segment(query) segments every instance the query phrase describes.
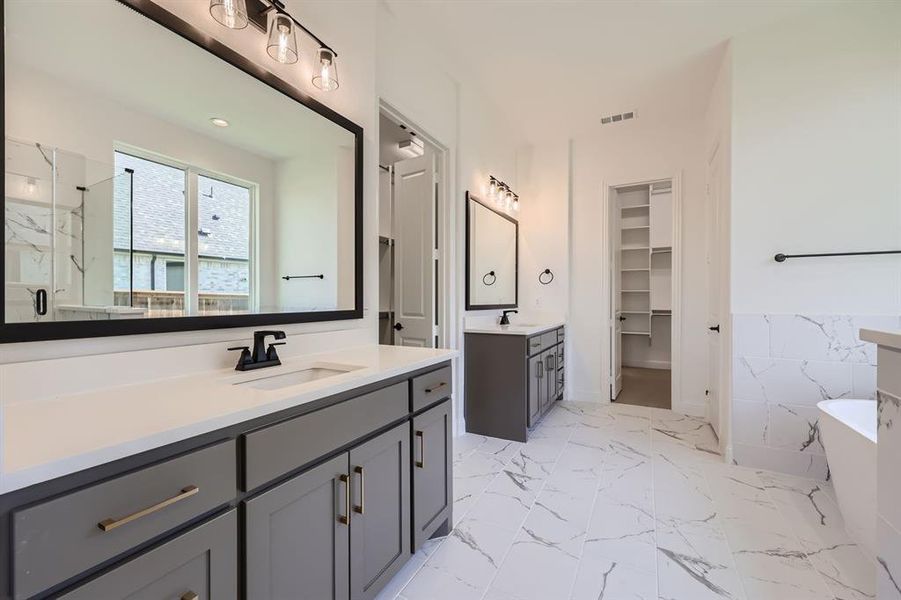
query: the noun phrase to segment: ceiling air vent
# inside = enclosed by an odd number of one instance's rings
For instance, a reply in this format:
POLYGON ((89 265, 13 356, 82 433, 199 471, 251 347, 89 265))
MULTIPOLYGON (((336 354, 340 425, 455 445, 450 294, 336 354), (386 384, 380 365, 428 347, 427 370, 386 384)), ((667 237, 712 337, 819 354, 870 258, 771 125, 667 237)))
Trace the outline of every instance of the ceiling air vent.
POLYGON ((633 111, 602 117, 601 122, 604 126, 605 125, 616 123, 623 121, 628 120, 635 118, 635 112, 633 111))

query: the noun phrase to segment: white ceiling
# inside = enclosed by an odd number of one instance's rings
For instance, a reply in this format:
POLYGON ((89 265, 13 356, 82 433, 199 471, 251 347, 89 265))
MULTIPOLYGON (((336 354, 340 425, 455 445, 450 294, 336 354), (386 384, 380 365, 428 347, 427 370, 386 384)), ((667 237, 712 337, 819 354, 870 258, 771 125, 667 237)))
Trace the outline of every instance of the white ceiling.
POLYGON ((703 113, 726 40, 738 34, 809 10, 817 4, 808 0, 601 0, 566 1, 536 0, 431 1, 385 0, 389 10, 409 29, 419 30, 425 40, 433 40, 438 52, 448 54, 459 77, 470 77, 508 116, 527 139, 578 135, 600 129, 600 117, 636 109, 639 119, 667 120, 688 118, 703 113))

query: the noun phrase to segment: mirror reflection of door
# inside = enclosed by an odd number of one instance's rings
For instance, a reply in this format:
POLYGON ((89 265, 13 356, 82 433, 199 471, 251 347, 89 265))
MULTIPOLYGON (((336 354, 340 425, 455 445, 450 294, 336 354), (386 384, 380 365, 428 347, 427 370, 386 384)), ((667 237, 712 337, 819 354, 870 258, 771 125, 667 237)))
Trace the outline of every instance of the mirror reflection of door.
POLYGON ((436 215, 437 205, 437 153, 428 143, 420 140, 407 128, 381 114, 380 123, 380 189, 379 201, 380 227, 380 344, 425 347, 438 346, 437 277, 438 272, 436 215))

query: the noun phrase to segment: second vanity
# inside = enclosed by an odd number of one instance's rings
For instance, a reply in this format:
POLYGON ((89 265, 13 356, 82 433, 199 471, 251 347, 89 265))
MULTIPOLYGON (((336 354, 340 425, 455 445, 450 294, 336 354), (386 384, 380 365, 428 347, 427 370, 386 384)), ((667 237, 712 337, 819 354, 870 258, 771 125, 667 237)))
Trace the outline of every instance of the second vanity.
POLYGON ((504 325, 488 324, 467 326, 465 332, 465 411, 467 432, 523 442, 527 441, 529 431, 537 425, 557 400, 563 398, 565 378, 564 354, 565 330, 562 322, 538 325, 518 324, 504 325))
POLYGON ((42 598, 97 599, 139 596, 187 600, 248 598, 259 599, 305 598, 371 600, 428 538, 448 533, 452 523, 452 351, 373 346, 289 359, 280 367, 239 374, 225 370, 41 400, 7 408, 3 411, 4 455, 0 484, 0 598, 42 598), (324 378, 295 384, 290 373, 312 369, 324 378), (57 422, 34 424, 53 413, 57 422), (38 437, 29 443, 19 432, 38 437), (66 434, 66 421, 78 430, 66 434), (141 405, 157 409, 141 414, 141 405))

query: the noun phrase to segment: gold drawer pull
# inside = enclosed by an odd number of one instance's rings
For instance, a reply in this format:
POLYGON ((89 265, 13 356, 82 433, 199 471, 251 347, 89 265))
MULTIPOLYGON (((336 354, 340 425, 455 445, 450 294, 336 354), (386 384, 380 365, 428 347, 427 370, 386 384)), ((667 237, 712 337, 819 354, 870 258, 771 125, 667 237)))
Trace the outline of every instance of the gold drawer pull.
POLYGON ((360 477, 360 504, 354 506, 354 511, 360 514, 364 514, 365 496, 365 481, 364 470, 362 466, 356 466, 354 470, 360 477))
POLYGON ((338 521, 343 524, 348 525, 350 522, 350 493, 349 478, 347 474, 341 474, 338 480, 344 484, 345 491, 344 514, 338 516, 338 521))
POLYGON ((415 466, 419 468, 424 468, 424 454, 425 450, 424 443, 424 431, 416 431, 415 436, 419 439, 420 453, 420 460, 415 461, 415 466))
POLYGON ((167 507, 197 494, 199 490, 198 486, 191 485, 182 489, 179 494, 156 504, 121 518, 117 519, 108 518, 98 523, 98 526, 102 531, 107 532, 126 524, 159 511, 167 507))
POLYGON ((448 384, 445 382, 441 382, 431 388, 426 388, 425 391, 426 394, 430 394, 446 386, 448 384))
POLYGON ((188 591, 180 597, 180 600, 199 600, 199 595, 192 591, 188 591))

